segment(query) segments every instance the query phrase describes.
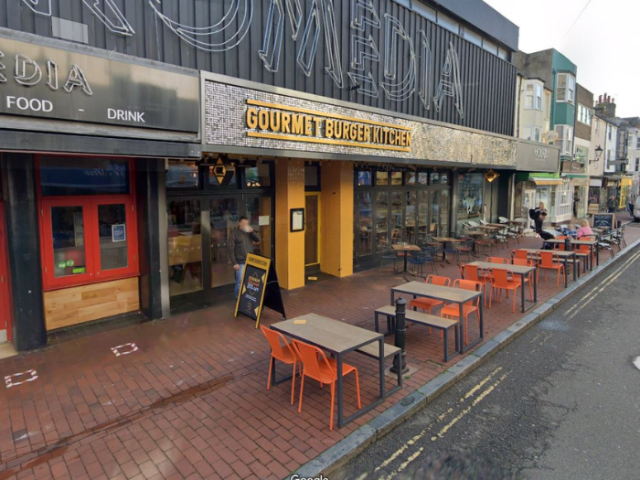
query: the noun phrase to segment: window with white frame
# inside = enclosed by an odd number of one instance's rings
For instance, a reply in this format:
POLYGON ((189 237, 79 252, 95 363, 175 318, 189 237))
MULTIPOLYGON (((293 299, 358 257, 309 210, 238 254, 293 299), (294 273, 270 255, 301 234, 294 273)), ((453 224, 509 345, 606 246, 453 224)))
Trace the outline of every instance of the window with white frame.
POLYGON ((542 129, 540 127, 532 126, 527 126, 523 128, 523 138, 530 141, 541 142, 542 133, 542 129))
POLYGON ((591 125, 592 112, 591 109, 579 103, 578 108, 578 121, 586 125, 591 125))
POLYGON ((561 155, 572 155, 573 151, 573 127, 569 125, 556 125, 555 130, 558 135, 558 139, 556 142, 556 146, 559 146, 561 155))
POLYGON ((575 95, 575 78, 572 74, 566 73, 559 73, 557 79, 556 100, 557 102, 574 103, 575 95))
POLYGON ((610 140, 612 140, 612 130, 613 130, 611 125, 609 125, 607 126, 608 130, 608 134, 607 132, 608 138, 610 140))
POLYGON ((543 88, 541 84, 537 82, 526 82, 525 87, 525 108, 528 109, 542 110, 542 104, 543 88))
POLYGON ((636 138, 636 149, 640 149, 640 136, 639 134, 636 138))

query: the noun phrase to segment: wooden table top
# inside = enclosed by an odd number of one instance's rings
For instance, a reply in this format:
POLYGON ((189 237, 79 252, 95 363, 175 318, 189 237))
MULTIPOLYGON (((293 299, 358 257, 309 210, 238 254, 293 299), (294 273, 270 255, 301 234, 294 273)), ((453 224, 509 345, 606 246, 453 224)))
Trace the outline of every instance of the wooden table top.
POLYGON ((372 331, 315 314, 310 313, 291 319, 273 324, 271 328, 293 338, 310 343, 332 353, 343 353, 380 339, 384 335, 372 331), (300 320, 307 320, 302 324, 296 324, 300 320))
POLYGON ((401 245, 395 244, 391 246, 394 251, 421 251, 420 247, 416 245, 401 245))
POLYGON ((463 242, 467 240, 465 239, 453 238, 447 237, 432 237, 432 241, 433 240, 440 243, 453 242, 451 243, 463 242))
POLYGON ((577 252, 573 251, 552 250, 538 249, 528 249, 524 248, 526 249, 519 249, 517 250, 522 250, 531 253, 550 252, 559 257, 568 257, 575 256, 577 252))
POLYGON ((516 274, 526 274, 530 273, 536 269, 536 267, 523 266, 510 264, 503 264, 484 262, 478 261, 468 264, 475 266, 488 270, 498 269, 502 270, 506 270, 516 274))
POLYGON ((465 303, 478 297, 481 296, 481 292, 477 292, 456 288, 417 282, 410 282, 394 287, 390 290, 400 293, 406 293, 454 303, 465 303))
POLYGON ((498 226, 484 225, 480 225, 476 227, 474 228, 476 228, 484 230, 493 231, 498 230, 504 227, 505 226, 498 226))
POLYGON ((471 236, 483 236, 487 235, 487 232, 483 231, 468 231, 464 234, 471 236))

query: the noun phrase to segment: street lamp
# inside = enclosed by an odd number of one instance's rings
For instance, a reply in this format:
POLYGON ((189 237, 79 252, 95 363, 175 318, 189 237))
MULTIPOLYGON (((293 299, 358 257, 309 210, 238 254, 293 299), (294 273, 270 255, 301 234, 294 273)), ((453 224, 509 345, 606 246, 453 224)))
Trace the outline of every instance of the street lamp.
POLYGON ((596 159, 594 160, 589 159, 589 164, 594 163, 599 161, 602 155, 603 151, 603 150, 600 145, 595 150, 596 159))

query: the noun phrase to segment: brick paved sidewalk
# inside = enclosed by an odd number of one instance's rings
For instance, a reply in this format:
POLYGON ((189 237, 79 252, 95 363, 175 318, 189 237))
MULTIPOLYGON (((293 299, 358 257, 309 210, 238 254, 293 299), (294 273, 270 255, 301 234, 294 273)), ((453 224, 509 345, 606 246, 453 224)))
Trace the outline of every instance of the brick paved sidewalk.
MULTIPOLYGON (((210 309, 61 342, 41 351, 0 361, 0 373, 4 376, 36 368, 38 380, 0 391, 0 462, 0 478, 75 478, 79 479, 130 478, 282 478, 332 445, 403 397, 453 365, 461 356, 446 364, 442 364, 442 343, 438 335, 418 327, 410 328, 407 335, 407 362, 417 371, 405 383, 405 388, 369 414, 341 429, 328 430, 330 390, 307 382, 302 413, 289 404, 290 382, 266 390, 269 349, 265 340, 249 319, 232 317, 233 305, 230 299, 210 309), (119 357, 110 348, 135 341, 139 351, 119 357)), ((389 267, 339 279, 329 279, 283 295, 289 317, 314 312, 373 330, 373 309, 388 302, 389 288, 405 280, 392 274, 389 267)), ((355 353, 346 359, 360 369, 363 405, 372 401, 378 393, 375 362, 355 353)), ((485 311, 487 340, 523 317, 520 313, 512 314, 509 300, 485 311)), ((345 414, 355 411, 355 386, 348 376, 345 383, 345 414)), ((545 300, 559 291, 552 276, 539 284, 539 300, 545 300)), ((439 273, 459 279, 459 271, 456 265, 438 266, 439 273)), ((262 324, 268 325, 279 320, 278 315, 266 310, 262 324)), ((630 243, 640 237, 640 229, 628 228, 626 237, 630 243)), ((526 238, 521 247, 538 247, 541 239, 526 238)), ((471 338, 477 334, 477 324, 473 320, 469 322, 471 338)), ((510 256, 505 248, 498 255, 510 256)), ((395 382, 388 377, 389 388, 395 382)))

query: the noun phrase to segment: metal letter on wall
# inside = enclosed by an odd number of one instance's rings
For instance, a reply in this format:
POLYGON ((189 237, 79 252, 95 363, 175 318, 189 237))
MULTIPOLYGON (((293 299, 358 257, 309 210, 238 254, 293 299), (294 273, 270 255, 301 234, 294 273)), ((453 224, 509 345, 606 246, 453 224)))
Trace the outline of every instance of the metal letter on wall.
POLYGON ((431 75, 432 63, 432 51, 427 37, 424 31, 420 31, 421 58, 420 63, 420 73, 419 78, 420 82, 419 89, 419 95, 421 102, 426 110, 430 110, 432 95, 432 79, 431 75))
POLYGON ((52 13, 52 9, 51 0, 22 0, 25 5, 35 13, 38 14, 51 17, 52 13))
POLYGON ((298 46, 297 62, 304 74, 308 77, 310 76, 314 60, 317 52, 318 42, 320 34, 320 27, 319 10, 317 0, 313 0, 311 8, 300 43, 298 46), (308 49, 309 53, 306 55, 308 49))
POLYGON ((22 54, 17 54, 15 57, 15 80, 20 84, 26 86, 33 86, 38 84, 42 78, 42 73, 41 69, 37 63, 27 56, 22 54))
MULTIPOLYGON (((7 81, 7 79, 3 72, 6 68, 6 67, 3 62, 0 61, 0 83, 6 83, 7 81)), ((4 53, 0 51, 0 60, 5 56, 4 53)))
POLYGON ((259 51, 258 54, 267 70, 274 73, 278 71, 284 35, 283 29, 284 27, 284 11, 281 0, 271 0, 267 16, 265 30, 262 47, 259 51))
POLYGON ((344 87, 343 73, 340 54, 340 48, 337 31, 338 29, 336 22, 334 5, 333 0, 321 0, 322 8, 322 14, 324 26, 325 40, 325 51, 326 49, 329 64, 325 69, 339 89, 344 87))
POLYGON ((253 17, 253 0, 233 0, 235 7, 232 7, 226 15, 216 24, 206 27, 195 27, 182 24, 171 19, 159 11, 161 0, 148 0, 149 4, 158 18, 181 39, 198 49, 210 52, 224 52, 234 48, 240 44, 247 34, 251 25, 253 17), (241 2, 243 5, 243 14, 239 25, 233 34, 229 32, 231 25, 235 24, 239 13, 241 2), (224 37, 228 36, 227 40, 216 42, 214 36, 224 37))
POLYGON ((133 35, 135 32, 123 14, 114 2, 114 0, 83 0, 83 2, 91 11, 111 32, 127 36, 133 35), (104 9, 112 14, 114 20, 111 19, 108 14, 101 9, 101 2, 104 6, 104 9))
POLYGON ((350 28, 354 31, 351 36, 351 57, 350 66, 352 70, 356 70, 356 72, 347 72, 351 81, 357 88, 357 93, 367 97, 378 98, 379 94, 379 90, 370 68, 366 68, 365 64, 367 61, 372 62, 380 62, 380 54, 371 33, 367 36, 367 28, 369 28, 369 33, 373 29, 378 29, 382 26, 376 10, 371 0, 351 0, 351 17, 350 28))
POLYGON ((443 68, 442 75, 434 100, 435 110, 440 113, 443 103, 445 97, 451 97, 455 98, 455 106, 461 118, 464 118, 464 111, 460 70, 459 57, 451 41, 443 68))
POLYGON ((415 91, 416 77, 416 62, 413 42, 397 19, 391 15, 385 14, 385 48, 384 75, 390 82, 386 82, 381 85, 389 100, 396 101, 403 101, 410 97, 415 91), (392 83, 398 77, 397 73, 398 68, 397 53, 399 44, 398 39, 406 43, 409 53, 409 57, 410 61, 408 69, 404 77, 400 82, 392 83))

